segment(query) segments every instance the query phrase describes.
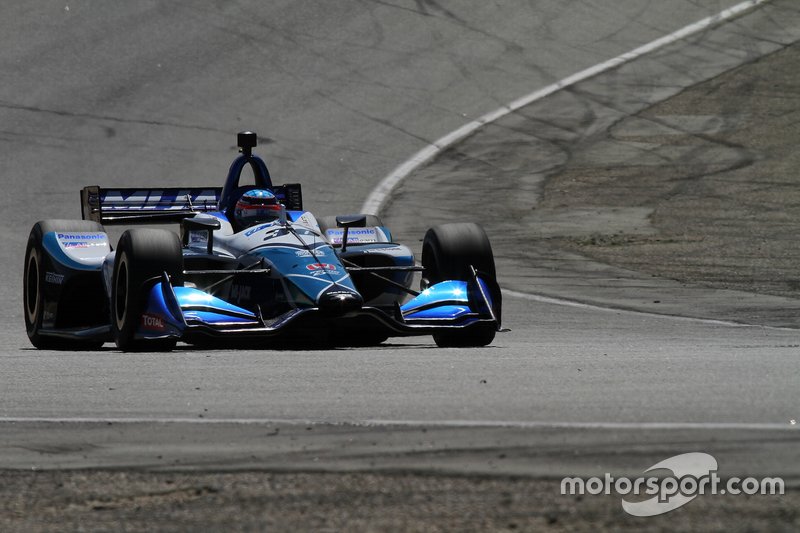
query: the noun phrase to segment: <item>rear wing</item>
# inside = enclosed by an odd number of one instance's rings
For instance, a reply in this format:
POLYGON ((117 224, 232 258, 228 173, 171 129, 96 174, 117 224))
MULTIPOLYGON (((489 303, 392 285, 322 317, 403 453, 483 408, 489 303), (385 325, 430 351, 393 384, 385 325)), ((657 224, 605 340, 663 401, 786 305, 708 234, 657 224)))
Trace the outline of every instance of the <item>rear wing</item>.
MULTIPOLYGON (((104 189, 97 186, 86 186, 81 191, 81 200, 82 218, 104 224, 165 223, 176 222, 199 213, 218 211, 223 188, 215 187, 183 188, 156 188, 152 189, 134 188, 114 188, 104 189)), ((274 187, 273 191, 279 200, 290 210, 302 210, 302 196, 300 184, 288 184, 274 187)))
POLYGON ((87 186, 82 189, 81 196, 82 218, 105 224, 124 224, 138 222, 148 223, 175 222, 198 213, 217 211, 222 189, 213 187, 199 188, 160 188, 156 189, 124 188, 102 189, 98 186, 87 186))

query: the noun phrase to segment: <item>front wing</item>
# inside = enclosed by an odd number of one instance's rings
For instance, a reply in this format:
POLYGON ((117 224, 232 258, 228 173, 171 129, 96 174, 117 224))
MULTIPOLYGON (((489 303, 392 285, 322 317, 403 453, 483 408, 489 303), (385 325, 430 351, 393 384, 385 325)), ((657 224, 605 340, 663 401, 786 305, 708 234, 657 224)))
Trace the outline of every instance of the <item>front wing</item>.
POLYGON ((166 274, 151 286, 149 300, 136 335, 138 339, 173 338, 190 342, 217 339, 250 339, 284 337, 308 338, 310 332, 325 330, 353 336, 366 335, 406 336, 427 335, 449 330, 467 330, 488 325, 500 330, 499 318, 494 311, 492 287, 476 273, 472 281, 446 281, 433 285, 405 304, 388 311, 380 308, 366 307, 342 316, 331 316, 315 307, 296 308, 274 318, 267 318, 194 288, 173 286, 166 274))

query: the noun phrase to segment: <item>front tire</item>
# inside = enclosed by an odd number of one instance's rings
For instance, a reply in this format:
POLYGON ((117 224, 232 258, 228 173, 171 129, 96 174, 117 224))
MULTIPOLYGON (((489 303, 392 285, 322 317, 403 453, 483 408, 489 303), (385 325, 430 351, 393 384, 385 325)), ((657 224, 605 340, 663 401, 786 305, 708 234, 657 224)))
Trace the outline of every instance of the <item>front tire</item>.
MULTIPOLYGON (((471 281, 473 277, 470 265, 479 271, 492 288, 493 311, 499 322, 501 310, 501 296, 496 280, 496 272, 492 249, 485 231, 475 223, 449 223, 430 228, 424 237, 422 254, 423 276, 429 285, 449 280, 471 281)), ((450 331, 433 334, 434 340, 439 347, 476 347, 489 345, 495 337, 496 329, 492 324, 484 324, 461 331, 450 331)))
POLYGON ((95 222, 79 220, 44 220, 36 223, 30 233, 26 248, 25 261, 23 275, 23 300, 26 331, 30 341, 34 347, 41 349, 82 351, 99 349, 104 343, 100 341, 82 341, 52 337, 40 334, 44 318, 45 301, 44 296, 45 270, 43 239, 44 235, 51 232, 67 233, 72 232, 104 232, 103 226, 95 222))
POLYGON ((117 248, 113 274, 111 303, 111 322, 116 344, 122 351, 170 351, 176 345, 177 339, 136 339, 135 334, 140 325, 141 318, 147 304, 149 293, 149 282, 166 272, 175 284, 179 284, 183 268, 181 244, 178 236, 171 231, 145 228, 136 228, 124 232, 120 238, 117 248))

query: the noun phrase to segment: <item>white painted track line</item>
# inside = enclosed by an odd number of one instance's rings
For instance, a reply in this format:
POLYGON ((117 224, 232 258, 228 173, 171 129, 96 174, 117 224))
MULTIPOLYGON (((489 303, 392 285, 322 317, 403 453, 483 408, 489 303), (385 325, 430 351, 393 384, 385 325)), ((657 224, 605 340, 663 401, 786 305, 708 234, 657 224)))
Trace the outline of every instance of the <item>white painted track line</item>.
POLYGON ((519 98, 464 125, 423 148, 397 167, 380 182, 370 193, 361 207, 361 213, 379 214, 393 191, 416 169, 427 162, 446 149, 473 133, 480 128, 512 113, 521 108, 559 91, 612 69, 725 21, 735 17, 753 8, 771 0, 747 0, 721 12, 703 19, 621 55, 588 68, 519 98))
POLYGON ((715 319, 691 317, 652 312, 616 307, 595 305, 579 301, 511 290, 503 287, 502 292, 505 296, 543 303, 572 307, 589 310, 629 314, 641 316, 690 322, 729 327, 743 327, 796 332, 798 328, 753 324, 715 319))
POLYGON ((455 420, 355 420, 334 421, 299 419, 241 418, 224 419, 177 417, 115 417, 111 418, 99 417, 0 417, 0 424, 149 424, 236 425, 284 425, 297 426, 310 425, 348 427, 407 427, 458 428, 561 429, 657 430, 672 430, 697 429, 718 430, 799 431, 800 426, 788 422, 782 423, 710 422, 563 422, 533 421, 455 420))

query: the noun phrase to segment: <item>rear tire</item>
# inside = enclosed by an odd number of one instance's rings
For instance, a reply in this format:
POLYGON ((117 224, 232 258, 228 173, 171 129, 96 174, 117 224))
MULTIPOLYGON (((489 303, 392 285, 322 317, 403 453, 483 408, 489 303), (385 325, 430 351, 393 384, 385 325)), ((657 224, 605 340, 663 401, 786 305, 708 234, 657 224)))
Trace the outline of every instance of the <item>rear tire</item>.
MULTIPOLYGON (((496 281, 496 272, 492 249, 485 231, 475 223, 451 223, 437 226, 428 230, 423 240, 422 263, 424 269, 423 276, 430 285, 448 280, 470 281, 473 277, 470 265, 487 278, 492 291, 493 311, 499 322, 501 310, 501 296, 496 281)), ((496 327, 486 324, 459 331, 437 333, 432 336, 439 347, 475 347, 488 345, 495 337, 496 327)))
POLYGON ((30 233, 26 248, 25 261, 23 273, 23 300, 26 331, 30 341, 34 347, 41 349, 81 351, 98 349, 103 345, 103 341, 83 341, 45 336, 40 333, 42 326, 44 314, 44 296, 43 291, 45 276, 43 238, 45 234, 52 232, 103 232, 104 228, 96 222, 79 220, 44 220, 36 223, 30 233))
POLYGON ((177 234, 167 230, 143 228, 136 228, 124 232, 120 238, 117 248, 114 265, 111 302, 111 321, 116 345, 123 351, 170 351, 177 343, 177 339, 135 339, 134 335, 139 326, 149 295, 149 291, 145 284, 154 278, 159 277, 166 271, 175 284, 179 284, 183 268, 181 243, 177 234))

